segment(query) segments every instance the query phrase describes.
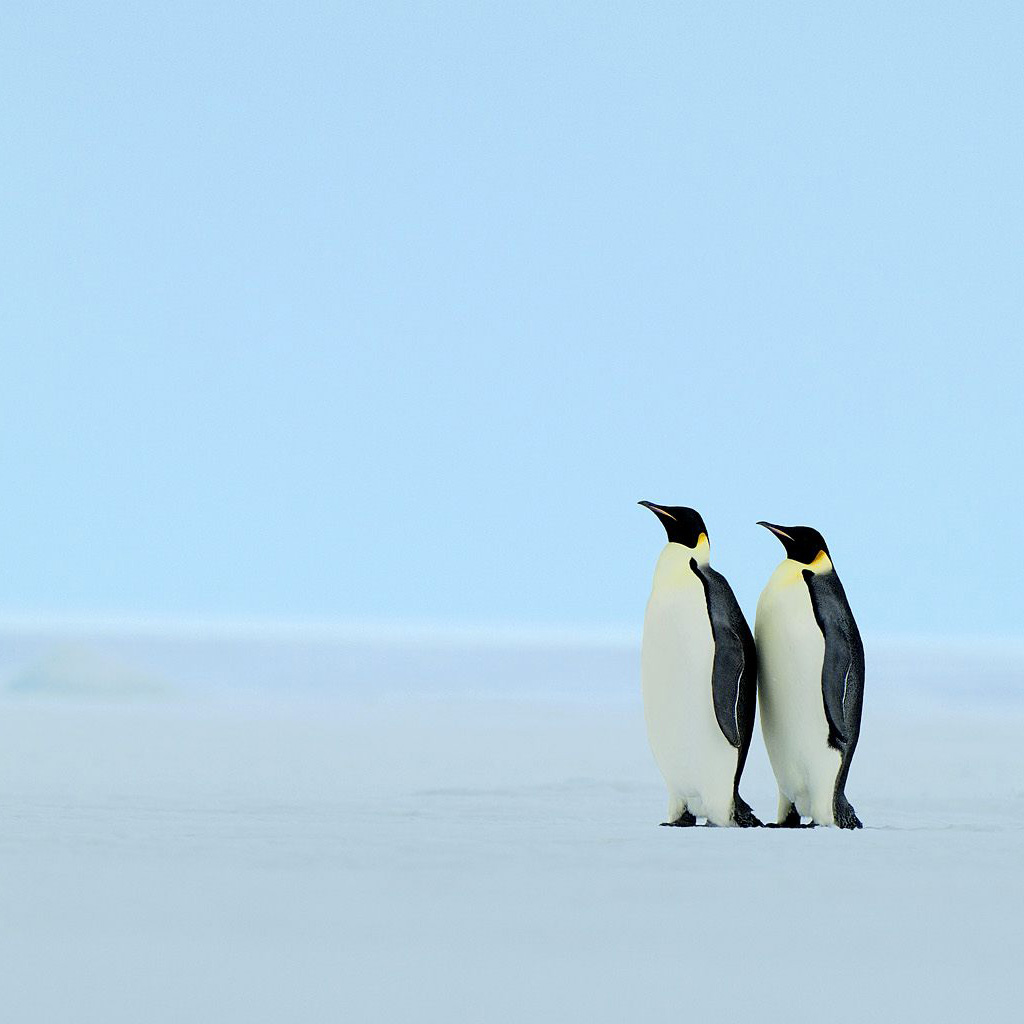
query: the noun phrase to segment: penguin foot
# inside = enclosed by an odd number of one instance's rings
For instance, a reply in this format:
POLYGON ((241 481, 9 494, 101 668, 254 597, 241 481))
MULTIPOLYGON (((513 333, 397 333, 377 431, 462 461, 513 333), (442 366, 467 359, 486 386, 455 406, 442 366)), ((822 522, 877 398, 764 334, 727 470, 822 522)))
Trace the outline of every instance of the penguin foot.
POLYGON ((799 828, 804 827, 801 823, 801 817, 794 806, 790 804, 789 809, 785 816, 778 822, 770 825, 767 827, 782 828, 799 828))
POLYGON ((733 820, 736 826, 741 827, 763 827, 763 823, 757 818, 752 809, 737 793, 734 799, 734 807, 733 820))
POLYGON ((851 804, 844 799, 841 802, 837 801, 837 805, 834 812, 835 823, 839 828, 852 830, 863 828, 863 824, 857 816, 851 804))
POLYGON ((684 810, 681 816, 674 821, 662 822, 660 826, 667 827, 691 827, 696 826, 697 820, 695 816, 684 810))

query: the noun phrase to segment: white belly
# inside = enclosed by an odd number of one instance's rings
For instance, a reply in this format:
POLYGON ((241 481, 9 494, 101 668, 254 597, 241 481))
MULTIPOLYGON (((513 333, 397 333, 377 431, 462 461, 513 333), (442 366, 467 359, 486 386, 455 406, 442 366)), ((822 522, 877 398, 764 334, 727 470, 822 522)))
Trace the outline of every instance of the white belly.
POLYGON ((833 824, 833 789, 841 761, 839 753, 828 745, 828 723, 824 711, 821 678, 825 642, 813 614, 809 592, 796 563, 783 561, 762 594, 757 607, 755 631, 759 667, 758 702, 765 743, 781 794, 795 805, 800 815, 811 817, 820 824, 833 824))
POLYGON ((738 754, 722 733, 715 714, 712 691, 714 646, 704 590, 700 580, 687 569, 691 582, 684 576, 666 585, 656 585, 646 610, 642 656, 642 682, 645 716, 651 749, 670 792, 670 815, 684 808, 719 825, 731 824, 734 780, 738 754))

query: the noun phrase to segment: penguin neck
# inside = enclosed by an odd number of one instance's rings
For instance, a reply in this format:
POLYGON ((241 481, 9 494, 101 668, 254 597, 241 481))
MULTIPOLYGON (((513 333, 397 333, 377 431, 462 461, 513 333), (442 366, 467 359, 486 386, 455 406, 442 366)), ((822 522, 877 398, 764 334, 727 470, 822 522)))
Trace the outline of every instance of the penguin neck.
POLYGON ((818 553, 814 560, 806 567, 817 575, 823 575, 834 571, 834 567, 828 554, 823 550, 818 553))
POLYGON ((690 557, 694 559, 700 567, 707 567, 710 563, 710 545, 706 533, 701 533, 698 539, 696 546, 692 548, 688 548, 683 545, 676 545, 683 548, 683 550, 690 553, 690 557))
POLYGON ((769 583, 776 586, 794 583, 803 579, 803 571, 808 570, 817 575, 822 575, 834 571, 834 567, 828 555, 823 550, 810 564, 786 558, 779 564, 769 583))
POLYGON ((667 543, 659 557, 654 576, 654 586, 677 586, 697 581, 690 566, 692 560, 701 568, 709 565, 710 548, 706 538, 703 534, 696 547, 691 547, 675 542, 667 543))

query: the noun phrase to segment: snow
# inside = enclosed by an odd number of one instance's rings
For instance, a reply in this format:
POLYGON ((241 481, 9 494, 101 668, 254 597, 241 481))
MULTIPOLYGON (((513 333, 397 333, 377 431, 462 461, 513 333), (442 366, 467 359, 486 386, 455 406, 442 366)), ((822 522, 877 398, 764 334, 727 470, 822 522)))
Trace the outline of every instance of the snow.
MULTIPOLYGON (((666 799, 644 737, 634 650, 590 645, 397 645, 378 639, 355 651, 346 639, 268 641, 253 654, 249 639, 105 638, 89 646, 175 683, 174 689, 145 700, 7 693, 0 702, 0 976, 5 1021, 23 1022, 501 1021, 946 1021, 1015 1019, 1024 846, 1024 707, 1005 681, 1021 668, 1011 655, 944 658, 911 648, 869 664, 864 732, 847 791, 867 827, 861 832, 658 828, 666 799), (262 663, 259 686, 231 672, 262 663), (915 663, 929 668, 911 687, 906 681, 915 663), (1002 682, 987 689, 987 664, 1002 682)), ((742 789, 761 816, 772 816, 776 799, 770 769, 758 737, 742 789)), ((50 639, 6 643, 5 679, 46 654, 50 639)))

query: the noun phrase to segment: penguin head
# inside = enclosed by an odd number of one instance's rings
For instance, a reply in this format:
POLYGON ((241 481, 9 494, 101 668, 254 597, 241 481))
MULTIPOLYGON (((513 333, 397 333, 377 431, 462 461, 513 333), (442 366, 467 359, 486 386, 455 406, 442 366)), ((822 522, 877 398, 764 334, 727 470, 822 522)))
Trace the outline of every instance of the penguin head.
POLYGON ((690 507, 657 505, 648 501, 641 501, 637 503, 647 508, 655 514, 665 528, 669 543, 679 544, 689 549, 708 548, 707 530, 701 515, 690 507))
POLYGON ((806 526, 781 526, 762 521, 756 524, 764 527, 777 536, 784 546, 789 559, 808 566, 820 565, 823 569, 831 567, 831 557, 824 538, 817 530, 806 526))

